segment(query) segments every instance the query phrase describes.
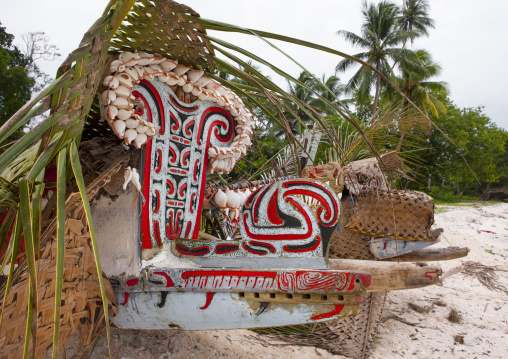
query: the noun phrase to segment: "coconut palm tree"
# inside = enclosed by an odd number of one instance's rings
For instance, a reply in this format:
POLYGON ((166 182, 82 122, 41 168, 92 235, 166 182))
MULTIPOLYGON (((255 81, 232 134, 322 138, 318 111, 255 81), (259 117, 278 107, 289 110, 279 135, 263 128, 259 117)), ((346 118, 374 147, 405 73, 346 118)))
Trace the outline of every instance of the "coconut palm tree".
MULTIPOLYGON (((397 19, 400 14, 400 10, 394 3, 383 1, 377 4, 369 4, 364 1, 362 11, 364 19, 361 36, 347 30, 340 30, 336 33, 354 45, 367 51, 353 55, 373 66, 387 77, 395 78, 389 59, 394 60, 399 64, 403 63, 409 65, 415 57, 414 53, 410 50, 399 47, 398 46, 416 35, 412 32, 405 31, 398 28, 397 19)), ((364 101, 368 96, 373 85, 375 84, 375 92, 373 112, 376 112, 381 89, 381 79, 366 67, 361 67, 348 82, 347 87, 348 91, 359 90, 360 101, 364 101)), ((343 59, 336 67, 336 72, 343 72, 353 67, 357 63, 350 59, 343 59)))
MULTIPOLYGON (((427 81, 430 79, 437 76, 441 73, 441 67, 438 63, 434 62, 429 52, 425 50, 419 50, 415 52, 420 64, 419 68, 409 68, 401 67, 402 75, 399 79, 399 87, 406 97, 414 103, 426 113, 430 113, 437 117, 446 111, 445 107, 442 102, 435 97, 432 93, 448 90, 448 84, 443 81, 427 81)), ((398 94, 395 96, 400 100, 400 95, 398 94)), ((405 101, 407 105, 407 100, 403 100, 405 101)))
POLYGON ((324 113, 331 114, 335 113, 334 109, 331 108, 331 106, 325 103, 324 99, 336 106, 340 106, 347 103, 349 101, 346 99, 339 100, 339 97, 343 95, 345 91, 345 85, 341 82, 339 77, 335 75, 332 75, 327 78, 325 74, 324 76, 323 74, 321 82, 316 85, 316 91, 318 92, 322 99, 317 100, 316 104, 318 108, 324 112, 324 113))
POLYGON ((285 114, 290 127, 294 133, 302 133, 306 124, 312 122, 312 120, 307 111, 298 104, 301 103, 318 108, 319 103, 312 89, 316 88, 319 84, 314 75, 311 74, 303 70, 297 78, 298 83, 294 83, 288 82, 288 93, 296 100, 292 103, 288 103, 289 110, 285 114))
MULTIPOLYGON (((402 7, 400 16, 397 19, 397 23, 400 29, 410 32, 415 32, 416 36, 428 36, 428 28, 435 28, 434 22, 435 21, 428 16, 429 4, 427 0, 404 0, 402 7)), ((414 40, 411 37, 411 42, 414 40)))
POLYGON ((448 83, 441 81, 428 81, 432 78, 439 75, 441 71, 441 66, 433 61, 430 53, 425 50, 419 50, 415 52, 420 66, 410 68, 401 66, 402 76, 398 79, 399 87, 402 92, 408 99, 402 99, 399 94, 390 89, 387 90, 392 102, 398 102, 402 101, 406 119, 400 123, 406 124, 401 126, 402 136, 398 146, 399 150, 405 134, 409 131, 416 125, 426 124, 427 122, 420 121, 421 116, 417 116, 415 111, 411 108, 407 100, 411 100, 417 106, 427 114, 431 114, 437 117, 442 113, 446 113, 446 109, 444 105, 434 94, 440 92, 444 92, 448 91, 448 83))

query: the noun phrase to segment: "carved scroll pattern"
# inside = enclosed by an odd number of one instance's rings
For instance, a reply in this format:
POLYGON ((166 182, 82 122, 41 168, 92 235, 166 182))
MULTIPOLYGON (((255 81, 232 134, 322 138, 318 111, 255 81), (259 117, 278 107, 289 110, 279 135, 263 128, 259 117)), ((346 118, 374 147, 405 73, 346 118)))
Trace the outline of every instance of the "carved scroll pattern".
POLYGON ((196 239, 199 231, 199 220, 202 207, 208 164, 208 148, 212 145, 219 147, 225 146, 231 141, 234 130, 232 118, 227 111, 208 101, 197 101, 191 105, 180 102, 169 87, 157 80, 148 81, 144 80, 135 86, 133 93, 144 105, 137 111, 146 122, 155 122, 160 130, 145 149, 143 181, 143 193, 148 202, 143 206, 142 225, 142 247, 146 249, 161 246, 164 242, 178 237, 196 239))

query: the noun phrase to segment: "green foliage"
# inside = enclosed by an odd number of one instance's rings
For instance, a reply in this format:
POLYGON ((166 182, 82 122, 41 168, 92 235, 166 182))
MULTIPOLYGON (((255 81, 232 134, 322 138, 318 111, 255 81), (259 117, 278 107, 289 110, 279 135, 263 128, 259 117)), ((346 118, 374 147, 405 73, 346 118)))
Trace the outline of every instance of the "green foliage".
MULTIPOLYGON (((478 195, 489 184, 506 187, 508 179, 507 133, 493 124, 483 112, 482 107, 461 109, 454 105, 449 97, 447 82, 432 80, 440 74, 441 68, 426 50, 412 51, 406 48, 409 40, 428 35, 428 29, 434 28, 434 20, 429 17, 429 4, 427 0, 404 0, 400 8, 388 1, 373 3, 364 2, 362 11, 364 19, 361 35, 342 30, 337 33, 351 43, 367 51, 354 55, 374 66, 398 87, 386 86, 386 80, 381 79, 363 65, 347 83, 346 90, 353 94, 354 115, 362 124, 372 120, 372 125, 395 106, 399 106, 399 117, 390 125, 384 124, 376 134, 386 136, 386 149, 391 148, 392 138, 398 131, 400 139, 396 149, 401 151, 407 165, 415 170, 416 182, 410 184, 410 188, 416 188, 426 182, 430 173, 431 182, 435 187, 429 191, 435 197, 448 198, 466 193, 478 195), (409 101, 416 105, 426 116, 422 115, 409 101)), ((336 71, 344 71, 357 64, 350 59, 344 59, 337 66, 336 71)))
POLYGON ((478 202, 478 196, 469 196, 463 195, 459 196, 455 194, 453 187, 449 186, 445 186, 442 188, 438 186, 432 186, 430 191, 426 188, 420 187, 419 190, 423 192, 426 192, 433 198, 436 205, 455 204, 459 203, 472 202, 478 202))
POLYGON ((492 187, 508 187, 508 139, 507 139, 504 146, 504 151, 501 151, 496 154, 494 160, 497 172, 499 176, 498 180, 493 183, 492 187))
MULTIPOLYGON (((31 93, 31 89, 34 84, 34 79, 29 77, 24 68, 26 60, 16 46, 11 46, 14 36, 6 32, 5 28, 0 26, 0 126, 4 124, 14 113, 30 99, 31 93)), ((6 143, 11 142, 21 137, 24 133, 20 129, 13 133, 6 139, 6 143)), ((4 149, 0 148, 1 153, 4 149)))
MULTIPOLYGON (((439 75, 441 71, 441 66, 433 61, 430 53, 424 50, 419 50, 415 52, 416 58, 416 66, 407 66, 404 62, 401 66, 401 75, 398 79, 399 88, 405 96, 426 113, 430 113, 437 117, 440 113, 445 113, 446 109, 443 103, 437 99, 434 93, 445 93, 449 90, 447 83, 442 81, 427 81, 432 78, 439 75)), ((390 98, 392 102, 398 102, 403 101, 404 105, 409 108, 408 102, 398 93, 387 87, 386 93, 390 98)))
POLYGON ((403 30, 410 32, 415 32, 419 36, 429 36, 427 28, 435 28, 434 22, 435 21, 428 16, 429 5, 427 0, 404 0, 401 10, 401 14, 397 19, 398 27, 403 30))
POLYGON ((506 143, 508 139, 508 132, 496 126, 483 112, 483 107, 469 108, 459 108, 446 96, 442 94, 435 95, 448 109, 447 114, 439 117, 432 117, 433 121, 455 142, 456 146, 447 141, 437 130, 432 129, 428 139, 429 148, 421 154, 425 161, 425 166, 419 169, 422 179, 430 172, 432 184, 441 184, 444 176, 446 184, 451 185, 455 194, 460 195, 465 193, 474 194, 480 194, 485 188, 488 183, 492 183, 501 179, 501 175, 506 174, 506 143), (471 169, 466 165, 459 152, 462 152, 471 169), (478 179, 480 183, 476 181, 475 174, 478 179))
MULTIPOLYGON (((415 58, 415 54, 410 50, 398 46, 417 35, 413 32, 409 32, 398 28, 397 21, 401 10, 393 3, 386 1, 382 1, 377 4, 369 4, 364 1, 362 12, 364 19, 361 36, 347 30, 340 30, 336 33, 354 45, 367 51, 358 53, 353 56, 363 60, 374 67, 387 77, 395 80, 392 65, 388 62, 391 60, 401 64, 411 63, 415 58)), ((363 65, 347 83, 347 89, 351 92, 357 90, 360 104, 365 104, 373 86, 375 86, 376 93, 374 99, 373 111, 376 111, 381 89, 381 79, 363 65)), ((344 72, 357 64, 349 59, 343 59, 336 67, 336 72, 344 72)))

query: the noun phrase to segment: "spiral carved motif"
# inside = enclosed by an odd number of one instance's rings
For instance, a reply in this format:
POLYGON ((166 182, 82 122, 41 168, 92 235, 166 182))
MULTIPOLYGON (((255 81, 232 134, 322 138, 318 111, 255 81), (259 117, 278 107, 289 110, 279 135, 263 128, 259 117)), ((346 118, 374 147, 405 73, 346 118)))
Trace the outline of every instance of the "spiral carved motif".
POLYGON ((309 291, 328 292, 334 292, 353 289, 354 286, 351 286, 351 281, 355 278, 348 273, 336 272, 304 271, 297 271, 296 273, 290 272, 281 272, 277 277, 278 285, 279 289, 285 292, 305 292, 309 291))

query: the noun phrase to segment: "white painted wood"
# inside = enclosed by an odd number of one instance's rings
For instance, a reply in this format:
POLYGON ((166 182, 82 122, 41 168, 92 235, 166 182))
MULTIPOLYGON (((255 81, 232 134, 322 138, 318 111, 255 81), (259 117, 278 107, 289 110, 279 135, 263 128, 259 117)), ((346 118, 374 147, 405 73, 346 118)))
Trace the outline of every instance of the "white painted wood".
MULTIPOLYGON (((118 314, 114 321, 114 325, 121 328, 132 329, 175 329, 198 330, 248 328, 279 326, 299 324, 329 320, 352 315, 354 306, 345 306, 339 315, 320 320, 311 320, 313 316, 334 311, 335 305, 329 304, 299 304, 271 303, 261 314, 257 314, 260 304, 239 299, 238 294, 232 293, 219 293, 215 294, 209 306, 205 310, 199 309, 206 304, 206 293, 187 293, 169 292, 163 306, 158 306, 161 302, 161 293, 130 293, 129 299, 125 305, 118 305, 118 314)), ((117 293, 117 303, 123 303, 125 298, 123 293, 117 293)))

